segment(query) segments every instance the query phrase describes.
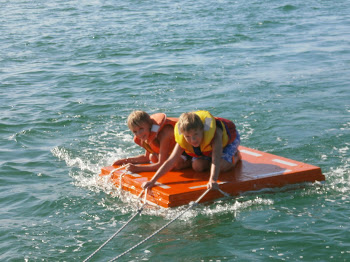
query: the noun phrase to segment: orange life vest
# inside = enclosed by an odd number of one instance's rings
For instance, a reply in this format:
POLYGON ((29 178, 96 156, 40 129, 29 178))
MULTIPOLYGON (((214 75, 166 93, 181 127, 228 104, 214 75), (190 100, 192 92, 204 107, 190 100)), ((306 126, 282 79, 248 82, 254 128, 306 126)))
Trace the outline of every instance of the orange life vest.
MULTIPOLYGON (((159 141, 157 137, 159 133, 166 125, 170 125, 174 127, 178 120, 178 118, 166 117, 166 114, 162 113, 157 113, 150 116, 150 117, 153 123, 151 129, 150 135, 147 141, 141 141, 140 139, 135 136, 134 137, 134 142, 145 149, 150 153, 155 153, 159 154, 160 150, 160 146, 159 141)), ((172 149, 175 145, 175 140, 174 140, 171 146, 172 149)))

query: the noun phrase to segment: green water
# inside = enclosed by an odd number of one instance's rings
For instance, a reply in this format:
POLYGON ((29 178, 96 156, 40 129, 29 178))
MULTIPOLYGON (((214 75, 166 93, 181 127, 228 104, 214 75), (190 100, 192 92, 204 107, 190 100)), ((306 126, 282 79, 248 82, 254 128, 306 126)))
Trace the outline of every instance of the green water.
MULTIPOLYGON (((326 184, 304 185, 243 195, 239 197, 195 207, 156 236, 123 257, 120 261, 350 261, 350 180, 349 176, 350 118, 350 8, 347 1, 253 1, 165 1, 127 1, 111 0, 53 1, 0 1, 0 251, 0 261, 83 261, 133 215, 137 207, 128 194, 120 195, 109 183, 96 180, 101 167, 112 164, 115 159, 140 153, 125 123, 126 118, 132 110, 139 109, 152 113, 163 112, 170 116, 179 116, 182 112, 203 109, 209 110, 215 115, 233 120, 240 131, 243 145, 321 167, 326 177, 326 184)), ((91 261, 108 261, 145 238, 170 220, 184 208, 172 210, 148 209, 94 257, 91 261)))

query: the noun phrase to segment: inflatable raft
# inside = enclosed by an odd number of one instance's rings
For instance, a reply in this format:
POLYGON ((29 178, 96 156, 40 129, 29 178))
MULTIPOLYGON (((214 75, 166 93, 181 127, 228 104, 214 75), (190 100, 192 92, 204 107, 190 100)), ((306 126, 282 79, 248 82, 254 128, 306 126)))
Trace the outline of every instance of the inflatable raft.
MULTIPOLYGON (((322 173, 319 167, 307 164, 256 150, 241 146, 239 148, 241 153, 242 159, 232 171, 220 174, 218 182, 221 190, 231 195, 238 195, 244 192, 261 190, 265 188, 282 187, 289 184, 295 184, 309 182, 324 181, 325 177, 322 173)), ((166 208, 189 204, 191 201, 195 201, 206 189, 209 177, 209 171, 202 173, 196 172, 191 169, 176 171, 172 171, 160 178, 152 190, 148 190, 147 197, 147 201, 166 208)), ((141 185, 152 178, 155 172, 148 172, 134 173, 126 172, 122 167, 117 170, 118 166, 110 166, 102 168, 100 176, 111 175, 111 180, 118 188, 121 184, 122 189, 130 192, 138 196, 142 191, 141 185)), ((222 192, 211 190, 200 202, 210 201, 223 197, 222 192)))

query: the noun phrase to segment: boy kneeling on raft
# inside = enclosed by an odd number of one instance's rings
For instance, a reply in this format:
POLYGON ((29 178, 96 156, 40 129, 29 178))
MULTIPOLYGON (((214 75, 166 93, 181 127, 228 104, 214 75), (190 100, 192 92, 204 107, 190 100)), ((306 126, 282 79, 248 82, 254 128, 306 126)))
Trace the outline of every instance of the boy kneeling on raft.
MULTIPOLYGON (((159 169, 171 153, 175 145, 174 131, 174 127, 178 120, 177 118, 168 117, 163 113, 158 113, 151 115, 143 111, 134 111, 128 116, 127 125, 134 135, 134 142, 145 149, 145 153, 142 155, 120 159, 114 162, 113 165, 126 165, 126 170, 135 173, 140 172, 155 171, 159 169), (139 164, 151 163, 148 165, 141 165, 139 164)), ((176 165, 176 168, 181 169, 189 166, 189 161, 186 162, 184 159, 180 159, 176 165)))
POLYGON ((174 131, 176 144, 171 155, 158 170, 150 181, 143 183, 142 188, 147 189, 153 187, 158 179, 174 168, 181 157, 187 155, 192 157, 192 167, 195 171, 200 172, 210 169, 210 178, 207 187, 210 189, 219 189, 217 181, 220 172, 226 172, 233 168, 241 158, 238 148, 240 141, 240 137, 233 122, 224 118, 214 117, 207 111, 198 111, 194 112, 184 113, 180 116, 179 120, 175 126, 174 131))

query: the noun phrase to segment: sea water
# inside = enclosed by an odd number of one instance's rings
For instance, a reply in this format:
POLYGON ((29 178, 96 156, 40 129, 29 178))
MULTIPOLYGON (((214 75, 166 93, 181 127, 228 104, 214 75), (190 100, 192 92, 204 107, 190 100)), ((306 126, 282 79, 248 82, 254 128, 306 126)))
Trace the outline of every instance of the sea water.
MULTIPOLYGON (((108 181, 97 179, 101 167, 111 164, 117 159, 142 153, 127 127, 126 118, 132 110, 144 110, 150 113, 163 112, 176 118, 183 112, 205 109, 215 115, 235 121, 241 135, 243 145, 321 167, 327 179, 324 184, 308 184, 252 193, 195 207, 145 243, 122 257, 121 261, 350 261, 350 180, 349 176, 350 116, 350 5, 346 0, 332 1, 223 0, 211 1, 135 1, 105 0, 57 1, 1 0, 0 5, 0 256, 0 261, 82 261, 119 229, 138 208, 135 198, 114 188, 108 181)), ((156 208, 147 209, 93 257, 91 261, 108 261, 144 239, 173 218, 187 207, 168 210, 156 208)))

